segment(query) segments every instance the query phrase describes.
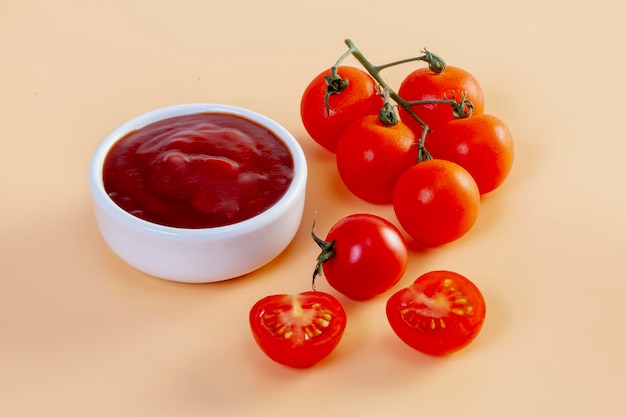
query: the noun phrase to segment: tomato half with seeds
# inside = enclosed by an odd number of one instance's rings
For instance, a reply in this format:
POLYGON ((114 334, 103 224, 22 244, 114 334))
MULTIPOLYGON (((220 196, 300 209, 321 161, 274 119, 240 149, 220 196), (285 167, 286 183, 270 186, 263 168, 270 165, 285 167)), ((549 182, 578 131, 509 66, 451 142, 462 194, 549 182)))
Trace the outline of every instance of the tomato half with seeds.
POLYGON ((271 359, 278 363, 295 368, 308 368, 319 362, 331 354, 340 341, 344 333, 347 321, 346 313, 339 300, 330 294, 319 291, 308 291, 295 295, 281 294, 271 295, 257 301, 251 309, 249 315, 250 326, 254 339, 262 351, 271 359))
POLYGON ((449 354, 464 348, 474 340, 482 328, 485 319, 486 307, 484 298, 477 286, 463 275, 449 271, 431 271, 417 278, 413 284, 397 292, 390 297, 386 306, 386 314, 391 327, 397 336, 408 345, 417 350, 427 354, 438 356, 449 354))
POLYGON ((383 104, 382 98, 378 93, 377 83, 369 74, 359 68, 348 66, 338 66, 337 71, 338 80, 331 81, 327 78, 331 76, 331 69, 325 70, 314 78, 305 89, 301 98, 300 109, 301 119, 306 130, 316 142, 331 152, 335 152, 341 134, 347 126, 361 117, 372 114, 378 114, 383 104))
MULTIPOLYGON (((435 73, 426 67, 418 69, 408 74, 401 83, 397 93, 405 100, 410 101, 455 99, 458 103, 465 93, 465 98, 473 104, 473 115, 483 114, 484 110, 484 97, 482 89, 476 78, 470 72, 458 67, 448 66, 440 73, 435 73)), ((420 104, 410 107, 433 131, 442 124, 455 119, 451 106, 447 104, 420 104)), ((417 133, 420 136, 423 128, 404 108, 400 107, 399 112, 401 120, 417 133)))

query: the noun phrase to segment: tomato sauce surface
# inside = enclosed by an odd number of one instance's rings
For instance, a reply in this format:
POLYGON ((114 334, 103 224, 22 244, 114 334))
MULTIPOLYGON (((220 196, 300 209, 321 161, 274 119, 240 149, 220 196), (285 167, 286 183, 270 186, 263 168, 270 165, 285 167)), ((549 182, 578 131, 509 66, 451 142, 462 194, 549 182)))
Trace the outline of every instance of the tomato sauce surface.
POLYGON ((284 143, 269 130, 250 120, 233 115, 214 113, 198 113, 169 118, 143 127, 126 135, 114 145, 105 158, 103 169, 104 187, 111 199, 124 210, 147 221, 168 226, 193 229, 217 227, 232 224, 251 218, 272 206, 283 196, 292 181, 294 173, 293 157, 284 143))

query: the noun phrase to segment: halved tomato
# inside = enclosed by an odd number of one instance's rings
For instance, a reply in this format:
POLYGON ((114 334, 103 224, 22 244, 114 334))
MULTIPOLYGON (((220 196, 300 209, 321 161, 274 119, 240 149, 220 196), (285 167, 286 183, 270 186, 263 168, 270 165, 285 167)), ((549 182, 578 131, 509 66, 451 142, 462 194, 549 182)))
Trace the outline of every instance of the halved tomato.
POLYGON ((250 327, 255 340, 263 352, 274 361, 287 366, 298 368, 306 368, 312 366, 328 356, 336 347, 343 336, 347 320, 345 310, 339 301, 333 296, 327 293, 319 291, 308 291, 296 295, 280 294, 268 296, 256 302, 249 314, 250 327))
POLYGON ((413 284, 395 293, 387 302, 386 311, 390 325, 399 338, 414 349, 430 355, 444 355, 460 350, 475 339, 482 327, 485 318, 486 308, 484 298, 477 286, 464 276, 450 271, 431 271, 417 278, 413 284))

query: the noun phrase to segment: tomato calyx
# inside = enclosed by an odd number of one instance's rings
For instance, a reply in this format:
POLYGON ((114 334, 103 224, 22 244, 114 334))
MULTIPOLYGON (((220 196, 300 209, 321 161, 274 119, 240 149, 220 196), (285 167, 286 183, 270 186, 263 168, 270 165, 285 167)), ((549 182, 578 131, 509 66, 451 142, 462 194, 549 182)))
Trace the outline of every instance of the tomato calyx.
POLYGON ((442 73, 446 67, 446 63, 442 58, 437 55, 432 53, 425 49, 424 49, 423 53, 424 53, 423 61, 427 62, 430 70, 435 73, 438 74, 442 73))
POLYGON ((383 99, 384 103, 379 113, 379 120, 384 126, 389 127, 397 125, 400 119, 395 106, 391 102, 390 95, 390 91, 387 87, 383 91, 383 99))
POLYGON ((471 101, 467 99, 465 92, 460 101, 456 102, 454 98, 454 92, 452 96, 452 101, 454 101, 455 105, 452 105, 452 109, 454 117, 458 119, 471 117, 474 109, 474 105, 471 101))
POLYGON ((317 277, 323 275, 323 264, 335 255, 335 240, 328 242, 320 238, 315 234, 314 230, 316 219, 315 215, 312 226, 311 233, 313 239, 317 244, 320 247, 321 251, 316 260, 316 265, 314 271, 312 275, 312 289, 315 290, 315 281, 317 277))
POLYGON ((327 86, 324 98, 324 102, 326 111, 329 116, 331 111, 329 100, 331 95, 338 94, 345 90, 349 85, 349 79, 339 76, 338 71, 338 65, 336 65, 331 68, 331 74, 324 77, 327 86))

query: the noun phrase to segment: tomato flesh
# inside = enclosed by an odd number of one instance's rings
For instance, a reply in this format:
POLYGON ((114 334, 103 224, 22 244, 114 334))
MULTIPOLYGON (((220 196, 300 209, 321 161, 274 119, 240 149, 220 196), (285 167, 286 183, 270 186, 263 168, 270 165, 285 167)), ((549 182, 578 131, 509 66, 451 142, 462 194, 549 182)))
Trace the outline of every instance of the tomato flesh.
POLYGON ((417 278, 413 284, 393 294, 387 302, 386 311, 388 320, 393 330, 402 341, 413 348, 424 353, 437 356, 445 355, 462 349, 474 340, 483 326, 486 312, 486 306, 483 296, 477 286, 461 274, 449 271, 431 271, 417 278))
POLYGON ((332 295, 318 291, 308 291, 296 295, 280 294, 268 296, 256 302, 250 311, 249 318, 251 330, 256 343, 268 357, 278 363, 295 368, 306 368, 314 365, 329 355, 335 349, 342 337, 347 323, 347 317, 344 309, 340 302, 332 295))

